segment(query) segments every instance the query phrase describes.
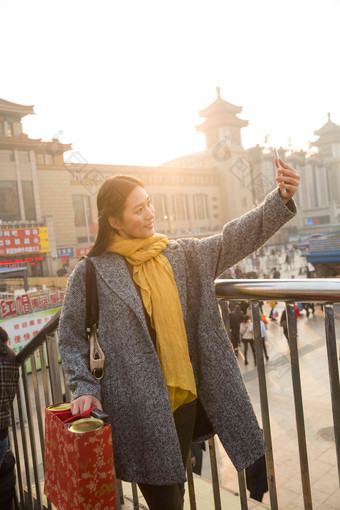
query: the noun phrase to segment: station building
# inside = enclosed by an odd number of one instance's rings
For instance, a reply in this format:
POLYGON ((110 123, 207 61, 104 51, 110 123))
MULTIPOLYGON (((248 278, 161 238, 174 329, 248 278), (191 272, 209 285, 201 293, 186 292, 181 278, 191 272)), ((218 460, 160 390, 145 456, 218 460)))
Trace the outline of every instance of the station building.
MULTIPOLYGON (((22 117, 34 114, 34 107, 21 105, 0 98, 0 268, 28 265, 30 276, 54 276, 66 265, 72 270, 80 256, 87 253, 96 236, 96 194, 104 180, 116 174, 131 174, 141 179, 152 197, 156 213, 156 230, 171 237, 206 236, 219 232, 226 222, 245 213, 261 202, 268 192, 276 186, 273 149, 257 146, 247 150, 243 147, 241 129, 248 125, 248 121, 241 119, 242 108, 224 100, 217 87, 217 97, 211 105, 199 112, 203 121, 195 130, 205 133, 206 147, 204 151, 183 156, 159 166, 137 166, 89 163, 79 151, 72 150, 71 144, 62 144, 56 137, 49 141, 29 138, 22 130, 22 117)), ((297 198, 300 214, 276 235, 273 241, 277 243, 298 240, 311 233, 326 230, 339 233, 340 223, 340 127, 331 121, 329 116, 327 123, 314 134, 319 138, 314 144, 316 153, 294 152, 280 148, 280 155, 300 172, 302 179, 297 198)))

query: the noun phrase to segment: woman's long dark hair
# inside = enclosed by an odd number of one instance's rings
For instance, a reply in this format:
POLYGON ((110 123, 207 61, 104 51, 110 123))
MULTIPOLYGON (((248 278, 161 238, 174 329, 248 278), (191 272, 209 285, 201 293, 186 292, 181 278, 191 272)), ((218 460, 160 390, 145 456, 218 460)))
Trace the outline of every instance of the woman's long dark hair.
POLYGON ((0 328, 0 355, 6 354, 8 351, 7 341, 9 337, 8 336, 7 332, 1 327, 0 328))
POLYGON ((135 177, 128 175, 117 175, 105 181, 98 193, 97 197, 98 219, 98 231, 95 242, 87 256, 98 256, 105 252, 110 243, 111 239, 112 233, 117 231, 109 224, 108 218, 113 217, 122 220, 126 201, 129 195, 135 187, 139 186, 144 188, 144 183, 135 177))

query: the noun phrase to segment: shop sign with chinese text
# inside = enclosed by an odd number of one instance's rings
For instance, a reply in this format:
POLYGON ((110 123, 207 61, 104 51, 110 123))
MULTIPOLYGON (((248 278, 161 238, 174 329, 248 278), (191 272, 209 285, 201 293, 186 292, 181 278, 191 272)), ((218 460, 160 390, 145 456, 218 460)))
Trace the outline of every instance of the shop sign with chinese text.
MULTIPOLYGON (((39 311, 25 315, 18 315, 14 317, 10 317, 5 319, 0 319, 0 326, 4 328, 8 334, 9 338, 9 346, 17 353, 21 351, 25 345, 27 345, 38 333, 52 318, 60 309, 60 306, 39 311)), ((41 369, 40 356, 40 351, 35 352, 36 368, 41 369)), ((30 360, 26 364, 27 372, 30 373, 31 369, 30 360)), ((45 351, 46 363, 47 363, 46 351, 45 351)))
POLYGON ((65 292, 57 291, 59 292, 51 292, 48 294, 42 294, 38 296, 34 296, 30 297, 27 293, 19 296, 14 299, 9 300, 5 299, 0 299, 0 319, 7 319, 11 317, 47 309, 53 306, 61 306, 64 300, 65 292))
POLYGON ((81 257, 87 255, 88 253, 91 249, 91 247, 87 247, 83 248, 77 248, 77 257, 81 257))
POLYGON ((73 247, 70 247, 66 248, 61 248, 57 249, 57 257, 73 257, 74 255, 74 249, 73 247))
POLYGON ((38 227, 34 228, 12 229, 0 230, 0 255, 4 256, 25 254, 42 253, 50 252, 48 229, 47 227, 38 227))

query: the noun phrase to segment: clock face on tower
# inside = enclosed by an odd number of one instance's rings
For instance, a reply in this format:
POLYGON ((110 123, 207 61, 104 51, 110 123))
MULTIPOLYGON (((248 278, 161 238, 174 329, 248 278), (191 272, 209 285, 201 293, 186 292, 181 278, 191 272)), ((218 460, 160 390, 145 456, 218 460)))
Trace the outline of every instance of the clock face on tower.
POLYGON ((216 128, 215 130, 211 130, 206 133, 206 145, 208 150, 214 150, 214 147, 220 142, 219 133, 219 132, 216 128))
POLYGON ((231 145, 241 145, 241 141, 240 130, 236 129, 232 129, 231 132, 230 141, 231 145))
POLYGON ((228 146, 229 139, 225 139, 228 137, 225 137, 225 138, 218 143, 218 144, 213 147, 212 151, 212 155, 217 161, 222 162, 227 160, 231 157, 230 152, 230 150, 228 146))

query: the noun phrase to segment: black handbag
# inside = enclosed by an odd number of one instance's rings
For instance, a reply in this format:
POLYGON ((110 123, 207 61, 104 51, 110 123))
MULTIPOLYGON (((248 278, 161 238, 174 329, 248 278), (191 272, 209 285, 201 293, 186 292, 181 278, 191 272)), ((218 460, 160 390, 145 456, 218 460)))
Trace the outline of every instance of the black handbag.
POLYGON ((95 269, 89 257, 85 256, 86 264, 86 331, 87 337, 90 347, 90 369, 95 379, 99 382, 104 377, 104 371, 105 355, 100 346, 98 338, 99 307, 98 302, 98 294, 95 269))

